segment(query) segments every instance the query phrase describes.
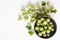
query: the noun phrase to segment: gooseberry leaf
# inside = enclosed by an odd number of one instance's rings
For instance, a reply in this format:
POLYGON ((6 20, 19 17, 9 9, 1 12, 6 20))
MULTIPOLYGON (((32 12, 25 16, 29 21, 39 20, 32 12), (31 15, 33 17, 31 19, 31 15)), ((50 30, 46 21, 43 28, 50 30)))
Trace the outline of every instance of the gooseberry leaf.
POLYGON ((28 32, 30 36, 31 36, 35 33, 31 30, 28 32))

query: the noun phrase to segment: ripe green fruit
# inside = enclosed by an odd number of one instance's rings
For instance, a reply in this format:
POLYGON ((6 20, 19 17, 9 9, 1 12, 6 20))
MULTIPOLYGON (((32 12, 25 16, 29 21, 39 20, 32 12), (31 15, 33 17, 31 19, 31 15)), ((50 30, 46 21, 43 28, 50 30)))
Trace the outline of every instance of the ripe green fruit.
POLYGON ((40 31, 43 31, 43 27, 40 27, 40 31))
POLYGON ((35 30, 39 30, 39 27, 35 27, 35 30))
POLYGON ((47 5, 46 4, 45 0, 44 2, 43 0, 41 4, 43 5, 41 6, 43 6, 47 5))
POLYGON ((46 34, 42 35, 45 37, 46 37, 46 34))
POLYGON ((48 33, 50 33, 50 30, 45 31, 48 33))
POLYGON ((46 25, 47 25, 47 21, 44 21, 43 24, 46 25))
POLYGON ((40 36, 42 36, 42 33, 40 32, 37 34, 40 36))
POLYGON ((45 34, 47 32, 44 30, 43 29, 42 34, 45 34))
POLYGON ((50 22, 50 19, 47 19, 47 22, 50 22))

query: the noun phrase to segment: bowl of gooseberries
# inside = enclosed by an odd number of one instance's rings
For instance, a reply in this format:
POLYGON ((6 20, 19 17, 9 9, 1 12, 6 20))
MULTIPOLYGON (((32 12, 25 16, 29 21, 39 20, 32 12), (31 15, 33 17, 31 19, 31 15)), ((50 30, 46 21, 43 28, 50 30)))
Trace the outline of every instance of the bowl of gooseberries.
POLYGON ((34 30, 37 35, 42 38, 46 38, 44 39, 52 37, 55 33, 57 28, 56 25, 55 21, 51 18, 49 17, 41 17, 36 20, 38 21, 36 21, 34 26, 34 30))

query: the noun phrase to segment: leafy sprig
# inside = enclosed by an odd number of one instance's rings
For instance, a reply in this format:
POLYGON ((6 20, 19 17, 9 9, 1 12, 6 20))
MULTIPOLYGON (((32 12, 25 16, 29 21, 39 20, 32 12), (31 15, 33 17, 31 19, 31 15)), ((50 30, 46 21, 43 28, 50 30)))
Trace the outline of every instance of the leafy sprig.
MULTIPOLYGON (((58 11, 52 6, 54 5, 50 5, 50 2, 47 2, 43 1, 42 1, 40 6, 40 3, 38 2, 35 4, 30 4, 30 3, 25 7, 27 8, 24 7, 21 9, 23 18, 21 17, 18 18, 18 20, 22 20, 23 19, 28 20, 30 16, 31 20, 30 18, 30 23, 34 23, 37 19, 38 18, 41 16, 41 17, 44 16, 51 16, 48 14, 55 13, 58 11), (41 7, 41 5, 42 5, 42 6, 41 7), (48 7, 49 7, 49 8, 48 9, 48 7)), ((34 32, 33 32, 31 27, 33 27, 29 24, 27 24, 26 28, 30 31, 28 33, 31 35, 33 35, 34 32)))

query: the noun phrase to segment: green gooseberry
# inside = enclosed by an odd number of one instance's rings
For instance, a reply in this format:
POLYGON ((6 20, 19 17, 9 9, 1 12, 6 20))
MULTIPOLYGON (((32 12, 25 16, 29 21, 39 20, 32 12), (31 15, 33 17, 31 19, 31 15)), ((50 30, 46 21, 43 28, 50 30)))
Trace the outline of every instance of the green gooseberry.
POLYGON ((39 30, 39 27, 35 27, 35 30, 39 30))
POLYGON ((40 8, 40 4, 38 3, 36 3, 36 8, 40 8))
POLYGON ((42 36, 46 37, 48 35, 45 34, 42 36))
POLYGON ((58 11, 56 9, 52 9, 51 12, 56 13, 58 11))
POLYGON ((47 4, 45 3, 47 2, 43 1, 41 2, 42 6, 45 6, 47 4))
POLYGON ((43 27, 40 27, 40 31, 43 31, 43 27))
POLYGON ((46 31, 44 30, 43 29, 42 34, 46 34, 46 31))
POLYGON ((49 32, 47 35, 48 36, 50 36, 49 32))
POLYGON ((51 30, 52 28, 53 27, 49 26, 48 29, 51 30))
POLYGON ((41 19, 40 21, 39 19, 37 23, 41 23, 41 19))
POLYGON ((54 27, 54 25, 51 25, 51 27, 54 27))
POLYGON ((46 25, 47 25, 47 21, 44 21, 43 24, 46 25))
POLYGON ((22 13, 26 13, 26 9, 24 7, 21 9, 22 13))
POLYGON ((50 30, 46 30, 47 33, 50 33, 50 30))
POLYGON ((35 18, 31 18, 31 20, 35 20, 35 18))
POLYGON ((50 20, 51 19, 47 18, 47 22, 50 22, 50 20))
POLYGON ((37 23, 37 26, 41 25, 37 23))
POLYGON ((45 26, 44 25, 44 29, 47 29, 49 27, 45 26))
POLYGON ((56 13, 58 11, 55 9, 54 8, 52 5, 50 10, 52 11, 50 12, 56 13))
POLYGON ((41 36, 42 36, 42 32, 39 32, 38 35, 41 36))
POLYGON ((48 23, 51 25, 53 25, 53 23, 51 22, 48 23))
POLYGON ((43 26, 45 24, 41 23, 39 24, 43 26))
POLYGON ((39 19, 42 21, 45 19, 43 18, 39 19))
POLYGON ((33 20, 31 19, 30 23, 33 24, 35 20, 33 20))
POLYGON ((31 14, 33 12, 29 9, 27 12, 27 14, 31 14))
POLYGON ((24 19, 27 20, 28 20, 28 16, 24 16, 24 19))
POLYGON ((47 2, 47 5, 50 6, 50 2, 47 2))
POLYGON ((29 3, 27 6, 28 9, 32 9, 32 4, 29 3))
POLYGON ((53 33, 54 29, 54 28, 52 28, 51 30, 53 33))

